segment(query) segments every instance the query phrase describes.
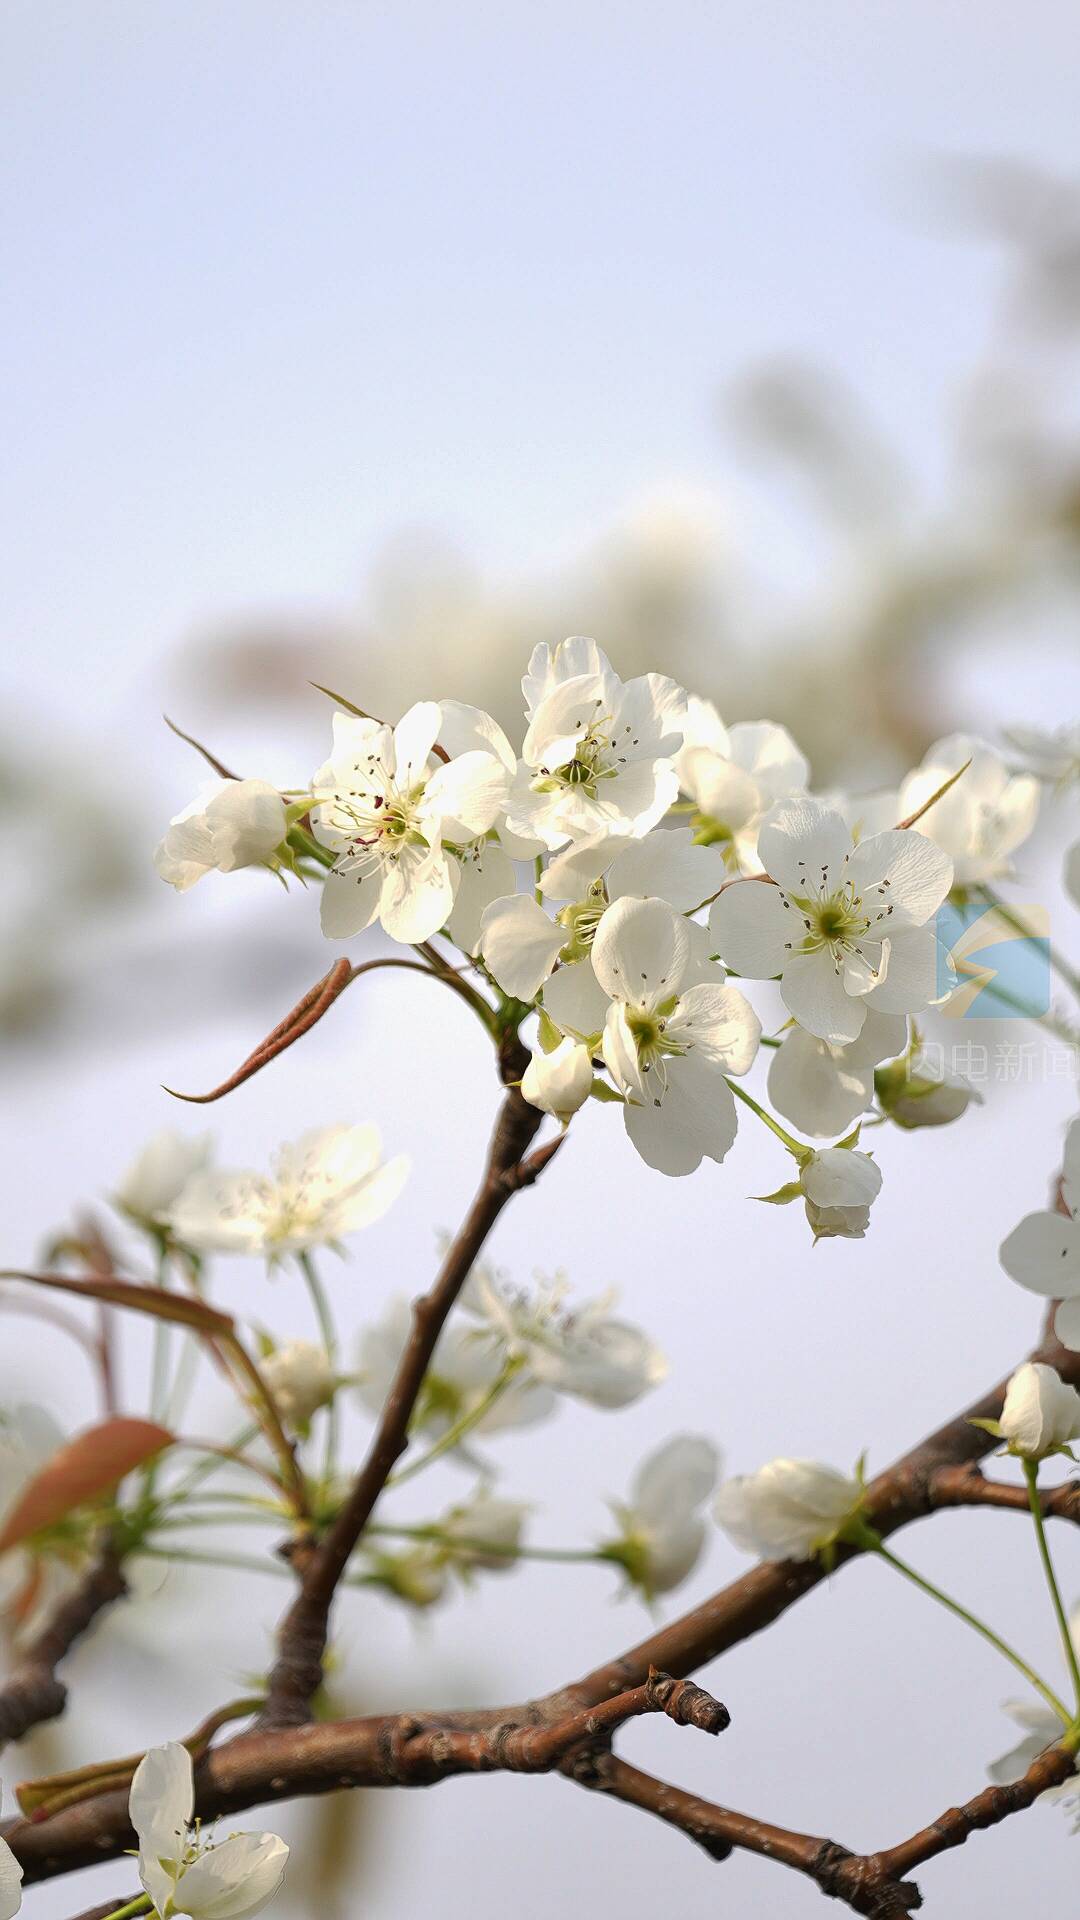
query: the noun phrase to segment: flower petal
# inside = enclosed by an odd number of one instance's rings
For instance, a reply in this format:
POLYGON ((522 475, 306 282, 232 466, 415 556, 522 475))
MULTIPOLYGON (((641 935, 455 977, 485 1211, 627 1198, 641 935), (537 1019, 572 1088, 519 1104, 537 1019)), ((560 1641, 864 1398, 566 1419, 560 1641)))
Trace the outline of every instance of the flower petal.
POLYGON ((826 947, 815 952, 790 956, 781 981, 781 995, 788 1010, 804 1028, 832 1044, 841 1045, 858 1039, 866 1016, 866 997, 849 995, 826 947))
POLYGON ((566 937, 565 930, 553 921, 540 905, 528 895, 515 895, 491 902, 481 919, 480 948, 487 966, 504 992, 524 1001, 532 1001, 550 975, 566 937))
POLYGON ((1001 1247, 999 1256, 1005 1272, 1021 1286, 1044 1297, 1059 1298, 1080 1294, 1080 1225, 1064 1215, 1043 1211, 1027 1215, 1008 1236, 1001 1247))
POLYGON ((659 1000, 676 993, 687 965, 690 942, 685 922, 665 901, 623 898, 607 909, 597 927, 592 950, 592 963, 598 982, 612 998, 638 1003, 646 999, 659 1000))
POLYGON ((802 929, 779 887, 762 880, 748 879, 728 885, 715 902, 709 915, 709 927, 715 945, 726 965, 748 978, 768 979, 780 975, 790 960, 789 944, 793 938, 792 923, 801 937, 802 929))

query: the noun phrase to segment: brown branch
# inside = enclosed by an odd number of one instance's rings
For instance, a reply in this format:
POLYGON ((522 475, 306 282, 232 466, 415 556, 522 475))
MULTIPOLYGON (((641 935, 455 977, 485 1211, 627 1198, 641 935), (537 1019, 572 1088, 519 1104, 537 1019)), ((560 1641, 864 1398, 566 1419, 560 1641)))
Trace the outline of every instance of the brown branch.
MULTIPOLYGON (((390 1473, 407 1446, 409 1422, 440 1332, 490 1231, 512 1195, 535 1179, 551 1149, 542 1149, 531 1164, 525 1156, 544 1116, 527 1103, 515 1086, 507 1087, 490 1146, 484 1176, 468 1215, 448 1250, 431 1290, 414 1302, 411 1330, 367 1455, 348 1496, 321 1544, 299 1559, 302 1586, 279 1631, 278 1656, 270 1676, 265 1725, 294 1724, 306 1719, 311 1700, 320 1683, 331 1607, 335 1591, 390 1473)), ((501 1067, 504 1081, 520 1078, 527 1060, 517 1038, 503 1048, 501 1067)))
POLYGON ((108 1606, 125 1595, 127 1587, 117 1552, 108 1542, 75 1587, 53 1609, 47 1621, 20 1653, 11 1673, 0 1689, 0 1750, 8 1742, 21 1739, 32 1728, 62 1714, 67 1701, 67 1688, 57 1677, 56 1668, 78 1640, 108 1606))
MULTIPOLYGON (((985 1507, 1031 1515, 1027 1487, 987 1479, 977 1466, 940 1468, 930 1475, 927 1490, 929 1503, 935 1510, 968 1507, 985 1507)), ((1064 1482, 1053 1488, 1039 1489, 1039 1501, 1044 1518, 1059 1518, 1080 1524, 1080 1483, 1074 1480, 1064 1482)))
MULTIPOLYGON (((496 1716, 483 1729, 457 1725, 454 1716, 397 1715, 269 1730, 239 1737, 207 1755, 196 1771, 196 1812, 205 1821, 259 1803, 359 1786, 422 1786, 459 1774, 501 1772, 536 1774, 555 1771, 577 1750, 604 1745, 630 1719, 657 1712, 716 1736, 730 1723, 727 1709, 699 1686, 654 1672, 641 1687, 553 1723, 538 1723, 519 1714, 496 1716)), ((132 1840, 126 1790, 112 1788, 95 1798, 67 1807, 47 1820, 9 1822, 3 1833, 31 1883, 119 1854, 132 1840)))

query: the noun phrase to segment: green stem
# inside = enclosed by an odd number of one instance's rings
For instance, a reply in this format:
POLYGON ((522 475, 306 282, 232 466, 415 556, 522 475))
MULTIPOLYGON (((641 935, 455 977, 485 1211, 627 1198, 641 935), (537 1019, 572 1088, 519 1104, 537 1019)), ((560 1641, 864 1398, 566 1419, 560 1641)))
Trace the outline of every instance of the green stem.
POLYGON ((1038 1476, 1038 1462, 1023 1460, 1023 1467, 1041 1561, 1059 1629, 1076 1701, 1078 1714, 1080 1714, 1080 1665, 1053 1565, 1037 1484, 1038 1476))
POLYGON ((753 1111, 785 1146, 801 1165, 807 1160, 811 1151, 804 1143, 798 1141, 789 1133, 733 1078, 725 1076, 726 1082, 732 1093, 753 1111))
MULTIPOLYGON (((170 1487, 164 1497, 165 1504, 173 1505, 227 1464, 243 1464, 241 1460, 231 1461, 218 1453, 208 1454, 177 1482, 170 1487)), ((231 1440, 225 1443, 225 1452, 230 1455, 241 1455, 251 1441, 260 1435, 261 1428, 256 1424, 250 1424, 238 1432, 231 1440)))
POLYGON ((386 1482, 387 1488, 399 1485, 412 1478, 434 1461, 453 1449, 463 1437, 476 1428, 520 1368, 522 1362, 511 1358, 505 1364, 498 1377, 469 1411, 463 1414, 424 1452, 391 1475, 386 1482))
MULTIPOLYGON (((310 1251, 305 1249, 297 1254, 298 1264, 307 1286, 319 1328, 329 1371, 333 1374, 336 1369, 338 1346, 335 1324, 327 1295, 319 1277, 310 1251)), ((325 1410, 326 1417, 323 1474, 324 1483, 329 1487, 336 1467, 339 1429, 336 1391, 325 1410)))
POLYGON ((132 1916, 149 1914, 152 1910, 152 1903, 147 1895, 140 1895, 106 1916, 103 1920, 131 1920, 132 1916))
POLYGON ((1074 1716, 1061 1700, 1024 1659, 988 1625, 897 1556, 878 1540, 871 1550, 922 1591, 973 1629, 1017 1669, 1067 1727, 1073 1723, 1074 1716))
POLYGON ((141 1544, 136 1550, 138 1555, 158 1560, 247 1572, 268 1573, 277 1576, 287 1576, 288 1570, 280 1562, 270 1558, 263 1560, 236 1554, 213 1554, 192 1549, 176 1548, 156 1548, 141 1544))
POLYGON ((519 1546, 503 1546, 481 1538, 450 1533, 436 1525, 397 1526, 376 1524, 367 1527, 367 1534, 385 1537, 428 1541, 466 1551, 513 1559, 518 1558, 550 1563, 571 1564, 593 1563, 610 1558, 603 1549, 565 1549, 519 1546))
POLYGON ((543 874, 543 855, 536 855, 534 863, 534 901, 538 904, 543 904, 543 896, 541 886, 541 882, 543 874))

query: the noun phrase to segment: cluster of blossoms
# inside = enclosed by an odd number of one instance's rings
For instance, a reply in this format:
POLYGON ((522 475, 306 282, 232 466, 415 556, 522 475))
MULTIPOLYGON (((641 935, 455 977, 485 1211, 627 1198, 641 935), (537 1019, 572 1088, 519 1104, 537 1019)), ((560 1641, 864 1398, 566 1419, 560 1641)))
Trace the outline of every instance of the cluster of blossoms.
MULTIPOLYGON (((209 868, 258 864, 322 879, 322 930, 340 941, 374 928, 431 956, 436 937, 456 946, 494 1023, 537 1021, 522 1095, 565 1125, 590 1096, 621 1105, 628 1139, 648 1165, 673 1176, 725 1158, 737 1133, 737 1100, 763 1111, 740 1084, 767 1045, 769 1102, 810 1141, 836 1140, 824 1153, 777 1130, 797 1160, 798 1176, 770 1198, 803 1200, 815 1237, 862 1235, 881 1175, 857 1144, 857 1125, 868 1112, 910 1129, 953 1121, 979 1096, 959 1078, 931 1068, 913 1022, 948 997, 955 979, 937 932, 937 909, 1000 880, 1036 821, 1041 780, 1072 770, 1072 741, 1024 739, 1032 770, 1018 769, 987 743, 955 735, 938 743, 895 791, 860 799, 812 794, 808 762, 785 728, 767 721, 725 726, 715 708, 656 673, 624 682, 592 639, 536 647, 523 682, 525 726, 519 752, 489 714, 454 700, 420 701, 394 727, 354 709, 334 714, 332 754, 306 787, 279 793, 257 780, 227 783, 172 825, 156 857, 162 876, 183 888, 209 868), (751 980, 777 982, 787 1019, 768 1036, 744 989, 751 980)), ((209 1178, 193 1189, 203 1208, 222 1214, 224 1191, 209 1178)), ((241 1216, 251 1216, 251 1189, 236 1190, 241 1216)), ((183 1222, 190 1239, 206 1229, 190 1212, 183 1222)))

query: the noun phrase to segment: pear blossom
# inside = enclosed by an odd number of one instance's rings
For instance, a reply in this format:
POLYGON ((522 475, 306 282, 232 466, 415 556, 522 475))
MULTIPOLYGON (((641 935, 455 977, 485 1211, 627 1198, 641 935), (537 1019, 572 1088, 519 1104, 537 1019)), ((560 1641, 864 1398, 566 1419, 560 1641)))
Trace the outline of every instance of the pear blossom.
POLYGON ((1080 1118, 1072 1120, 1066 1136, 1060 1196, 1065 1212, 1045 1210, 1028 1214, 1005 1240, 1000 1249, 1001 1264, 1009 1277, 1030 1291, 1048 1299, 1060 1301, 1055 1318, 1055 1332, 1062 1345, 1072 1351, 1080 1351, 1080 1118))
POLYGON ((969 760, 970 764, 955 785, 931 806, 919 823, 919 829, 953 860, 953 883, 958 889, 984 884, 1011 872, 1011 855, 1031 835, 1039 807, 1039 783, 1032 775, 1012 774, 1003 759, 985 742, 963 735, 952 735, 932 746, 919 768, 904 780, 900 792, 901 817, 907 817, 932 797, 969 760))
POLYGON ((869 1155, 853 1148, 835 1147, 815 1151, 800 1167, 799 1182, 805 1201, 806 1214, 816 1240, 829 1237, 863 1238, 868 1227, 870 1206, 880 1190, 882 1182, 880 1169, 869 1155))
POLYGON ((513 833, 538 840, 553 850, 573 841, 608 832, 640 837, 651 830, 678 797, 678 781, 672 761, 681 743, 687 696, 670 678, 652 673, 624 683, 593 640, 573 636, 553 649, 541 643, 534 651, 523 683, 528 721, 522 756, 507 806, 507 825, 513 833))
POLYGON ((623 1567, 632 1583, 640 1587, 648 1600, 673 1589, 689 1576, 700 1559, 707 1533, 701 1510, 715 1487, 719 1471, 719 1457, 712 1443, 700 1436, 678 1435, 647 1456, 636 1472, 627 1503, 613 1505, 620 1527, 619 1537, 603 1544, 601 1553, 623 1567))
POLYGON ((272 864, 288 830, 286 803, 276 789, 259 779, 225 780, 205 792, 174 818, 153 856, 157 873, 178 891, 184 892, 211 870, 229 872, 247 866, 272 864))
POLYGON ((340 713, 333 715, 333 754, 313 778, 312 830, 320 843, 337 856, 323 889, 322 926, 328 938, 345 939, 379 920, 391 937, 410 944, 423 941, 447 924, 462 870, 454 851, 487 834, 503 811, 511 775, 497 747, 501 729, 473 708, 472 736, 485 741, 432 767, 440 732, 465 729, 460 704, 427 702, 414 704, 393 729, 377 721, 340 713))
POLYGON ((722 1484, 714 1505, 715 1518, 736 1546, 763 1559, 807 1560, 833 1544, 857 1514, 864 1494, 860 1480, 846 1477, 831 1467, 812 1461, 778 1458, 751 1475, 736 1477, 722 1484))
POLYGON ((696 831, 711 842, 729 848, 737 866, 744 872, 760 871, 756 842, 758 823, 777 801, 804 792, 809 780, 809 764, 785 728, 767 721, 738 723, 725 728, 714 705, 693 695, 688 701, 683 745, 675 761, 681 789, 697 806, 696 831))
POLYGON ((705 1156, 721 1162, 736 1134, 735 1102, 724 1076, 747 1072, 756 1052, 761 1025, 740 991, 725 985, 701 982, 694 975, 691 924, 663 900, 623 897, 603 912, 592 943, 591 964, 565 969, 570 981, 557 974, 545 994, 545 1010, 558 1026, 584 1040, 600 1029, 603 1058, 619 1091, 625 1095, 624 1122, 631 1141, 646 1163, 672 1176, 692 1172, 705 1156))
MULTIPOLYGON (((552 1414, 557 1404, 555 1392, 523 1371, 516 1371, 478 1418, 474 1417, 506 1370, 506 1354, 500 1342, 492 1339, 489 1330, 462 1315, 454 1315, 440 1335, 413 1414, 410 1431, 440 1436, 460 1421, 468 1421, 472 1433, 489 1434, 532 1425, 552 1414)), ((406 1296, 398 1295, 388 1302, 379 1320, 364 1330, 359 1344, 357 1388, 361 1404, 375 1415, 381 1413, 411 1331, 413 1314, 406 1296)), ((484 1286, 497 1286, 487 1269, 476 1269, 470 1287, 481 1274, 484 1286)), ((457 1455, 468 1458, 460 1447, 457 1455)))
MULTIPOLYGON (((573 962, 587 958, 605 908, 623 897, 658 897, 684 915, 709 902, 724 883, 727 871, 719 849, 697 845, 688 829, 656 830, 640 841, 624 835, 596 835, 563 851, 549 862, 539 881, 545 902, 564 901, 554 919, 529 895, 494 901, 483 916, 480 948, 489 971, 505 992, 530 1002, 552 974, 557 960, 573 962)), ((691 936, 708 952, 707 934, 696 926, 691 936)))
POLYGON ((1039 1461, 1054 1453, 1068 1450, 1070 1442, 1080 1437, 1080 1395, 1075 1388, 1065 1383, 1053 1367, 1040 1363, 1028 1362, 1021 1366, 1009 1379, 999 1423, 1000 1435, 1008 1444, 1009 1451, 1028 1460, 1039 1461))
POLYGON ((541 1048, 534 1049, 521 1083, 521 1092, 526 1101, 565 1123, 588 1100, 593 1084, 593 1068, 591 1055, 586 1047, 569 1037, 564 1037, 552 1051, 546 1052, 541 1048))
POLYGON ((903 1016, 869 1011, 859 1038, 844 1045, 833 1045, 796 1025, 789 1027, 771 1058, 767 1082, 770 1103, 804 1134, 819 1138, 844 1133, 873 1102, 876 1065, 901 1053, 907 1044, 907 1022, 903 1016))
POLYGON ((463 1292, 463 1305, 482 1322, 488 1338, 506 1360, 516 1361, 533 1380, 601 1408, 616 1409, 629 1405, 666 1376, 667 1364, 662 1354, 641 1330, 610 1315, 614 1297, 611 1293, 568 1308, 565 1282, 550 1282, 533 1296, 504 1287, 488 1269, 476 1268, 463 1292))
POLYGON ((315 1413, 333 1399, 339 1380, 323 1347, 307 1340, 293 1340, 261 1360, 260 1371, 284 1423, 290 1429, 304 1431, 315 1413))
POLYGON ((172 1129, 163 1129, 152 1136, 123 1176, 112 1199, 121 1210, 142 1224, 161 1225, 191 1177, 208 1166, 212 1152, 212 1136, 208 1133, 187 1136, 172 1129))
POLYGON ((399 1195, 409 1168, 405 1155, 382 1164, 379 1131, 372 1125, 337 1125, 311 1131, 278 1151, 270 1176, 251 1171, 207 1170, 195 1172, 166 1216, 178 1241, 197 1250, 263 1255, 272 1263, 290 1254, 322 1245, 335 1246, 347 1235, 380 1219, 399 1195))
POLYGON ((290 1848, 278 1836, 268 1833, 237 1833, 217 1844, 205 1842, 199 1832, 190 1833, 194 1810, 193 1768, 190 1754, 182 1745, 174 1742, 149 1750, 135 1771, 129 1798, 130 1817, 138 1840, 139 1879, 159 1920, 175 1915, 190 1915, 195 1920, 242 1920, 263 1910, 282 1885, 290 1848))
POLYGON ((875 1088, 881 1108, 895 1123, 908 1130, 948 1124, 958 1118, 973 1104, 983 1104, 981 1094, 970 1082, 919 1050, 911 1057, 901 1059, 875 1073, 875 1088))
POLYGON ((0 1837, 0 1920, 11 1920, 21 1907, 23 1870, 5 1841, 0 1837))
POLYGON ((480 1489, 467 1501, 452 1507, 439 1523, 440 1538, 455 1569, 464 1574, 473 1569, 503 1571, 512 1569, 520 1551, 523 1529, 529 1510, 527 1505, 494 1496, 485 1489, 480 1489))
POLYGON ((789 1012, 812 1034, 837 1046, 859 1038, 869 1011, 916 1014, 940 996, 938 943, 928 921, 949 891, 953 870, 947 855, 914 828, 875 834, 854 843, 841 817, 812 799, 781 803, 767 815, 759 834, 759 850, 771 881, 744 879, 729 884, 712 907, 709 927, 724 962, 739 973, 754 978, 780 977, 780 993, 789 1012))
MULTIPOLYGON (((531 860, 542 851, 542 842, 513 835, 500 815, 487 831, 453 846, 458 868, 453 907, 445 925, 450 939, 463 951, 473 956, 479 951, 481 924, 486 907, 494 900, 513 893, 516 886, 515 860, 531 860)), ((440 701, 442 720, 439 741, 452 760, 476 751, 491 753, 503 766, 509 783, 517 770, 517 757, 501 727, 484 711, 454 700, 440 701)))
MULTIPOLYGON (((1022 1778, 1038 1755, 1059 1740, 1063 1731, 1060 1719, 1042 1700, 1027 1700, 1008 1699, 1002 1703, 1003 1709, 1022 1731, 1023 1737, 1015 1746, 988 1767, 988 1775, 995 1784, 1008 1785, 1022 1778)), ((1049 1803, 1072 1799, 1077 1794, 1077 1781, 1072 1776, 1038 1796, 1041 1802, 1049 1803)), ((1074 1607, 1069 1618, 1070 1638, 1080 1655, 1080 1607, 1074 1607)), ((1074 1764, 1080 1769, 1080 1755, 1074 1764)))

